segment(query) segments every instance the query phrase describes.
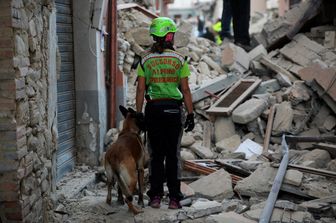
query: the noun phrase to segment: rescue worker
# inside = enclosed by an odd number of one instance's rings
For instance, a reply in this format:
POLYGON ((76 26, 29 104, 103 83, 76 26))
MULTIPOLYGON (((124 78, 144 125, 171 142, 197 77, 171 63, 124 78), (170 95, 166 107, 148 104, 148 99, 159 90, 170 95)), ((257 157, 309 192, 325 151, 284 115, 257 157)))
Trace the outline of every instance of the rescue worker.
POLYGON ((220 36, 221 32, 222 24, 221 19, 218 19, 215 24, 213 24, 211 28, 212 28, 212 32, 215 38, 215 43, 216 41, 217 45, 221 45, 222 43, 221 34, 220 36))
POLYGON ((174 37, 177 27, 174 21, 166 17, 154 18, 150 26, 150 34, 153 38, 154 42, 150 50, 146 55, 142 57, 137 69, 138 79, 136 97, 136 108, 137 112, 142 112, 145 97, 146 101, 145 110, 145 116, 146 128, 148 136, 150 160, 149 176, 150 188, 147 194, 150 198, 149 205, 153 208, 160 208, 162 198, 164 194, 164 182, 167 182, 169 202, 168 208, 173 209, 177 209, 181 208, 180 201, 183 197, 180 188, 180 181, 179 177, 180 167, 180 142, 183 131, 182 121, 184 116, 183 101, 186 109, 187 114, 184 126, 186 132, 194 129, 194 119, 192 99, 188 82, 188 78, 190 72, 186 58, 173 49, 174 37))

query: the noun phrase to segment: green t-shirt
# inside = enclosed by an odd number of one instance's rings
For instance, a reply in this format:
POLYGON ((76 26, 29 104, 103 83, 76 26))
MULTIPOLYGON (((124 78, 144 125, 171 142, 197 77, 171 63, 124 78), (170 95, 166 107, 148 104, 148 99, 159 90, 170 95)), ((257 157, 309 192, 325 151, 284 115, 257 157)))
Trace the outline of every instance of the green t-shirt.
POLYGON ((162 54, 156 53, 150 53, 144 56, 138 66, 137 71, 139 77, 145 77, 147 89, 147 92, 146 92, 150 99, 165 99, 170 98, 178 100, 182 100, 183 96, 179 89, 180 79, 186 77, 190 76, 190 72, 188 64, 184 57, 178 53, 172 50, 165 50, 162 54))

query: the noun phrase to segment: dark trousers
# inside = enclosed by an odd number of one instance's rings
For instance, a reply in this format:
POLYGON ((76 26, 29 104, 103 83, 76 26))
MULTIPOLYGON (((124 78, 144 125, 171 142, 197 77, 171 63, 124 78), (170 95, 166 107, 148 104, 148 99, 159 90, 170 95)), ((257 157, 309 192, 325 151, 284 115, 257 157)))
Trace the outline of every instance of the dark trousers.
POLYGON ((151 199, 155 196, 163 196, 164 193, 163 188, 164 182, 167 181, 167 185, 169 192, 169 197, 171 198, 182 199, 183 195, 180 191, 179 169, 180 155, 180 142, 182 133, 181 110, 181 105, 175 102, 161 101, 159 102, 147 103, 145 110, 145 116, 149 143, 150 163, 149 182, 150 180, 150 190, 146 193, 151 199))
POLYGON ((232 16, 231 9, 230 0, 223 0, 223 8, 221 22, 221 35, 222 39, 225 37, 231 37, 231 24, 232 16))
POLYGON ((250 0, 230 0, 230 2, 232 13, 233 25, 234 37, 235 43, 246 45, 250 45, 249 27, 250 17, 250 0))

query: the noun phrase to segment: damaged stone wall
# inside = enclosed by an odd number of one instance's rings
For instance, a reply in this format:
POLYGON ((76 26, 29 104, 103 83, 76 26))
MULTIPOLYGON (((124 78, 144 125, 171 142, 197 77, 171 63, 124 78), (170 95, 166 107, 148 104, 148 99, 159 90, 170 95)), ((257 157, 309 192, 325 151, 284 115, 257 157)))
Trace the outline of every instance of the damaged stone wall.
POLYGON ((0 5, 0 75, 1 79, 0 94, 1 111, 0 120, 0 207, 0 222, 44 222, 44 216, 47 206, 47 198, 51 192, 52 170, 52 163, 56 147, 56 132, 55 128, 56 106, 55 94, 56 78, 56 37, 55 33, 56 29, 56 15, 53 1, 37 0, 1 0, 0 5))

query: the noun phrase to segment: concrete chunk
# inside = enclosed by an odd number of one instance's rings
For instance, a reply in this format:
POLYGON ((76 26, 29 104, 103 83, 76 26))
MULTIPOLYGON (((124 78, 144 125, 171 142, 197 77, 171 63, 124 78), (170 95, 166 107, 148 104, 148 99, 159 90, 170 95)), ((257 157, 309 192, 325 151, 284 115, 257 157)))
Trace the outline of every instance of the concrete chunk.
POLYGON ((303 173, 297 170, 295 170, 289 169, 288 171, 287 169, 284 179, 284 183, 290 184, 296 186, 300 186, 302 182, 303 178, 303 173))
POLYGON ((230 70, 231 71, 237 71, 241 73, 243 73, 247 70, 249 69, 249 62, 250 64, 249 55, 243 49, 231 43, 229 43, 224 46, 224 48, 222 52, 222 56, 221 63, 222 61, 222 66, 230 70))
POLYGON ((243 124, 247 124, 247 123, 252 121, 261 115, 263 111, 267 108, 268 104, 267 101, 260 99, 252 98, 237 107, 232 113, 232 120, 236 123, 243 124))
POLYGON ((336 47, 336 32, 334 31, 326 31, 325 34, 324 45, 327 49, 328 48, 332 49, 336 47))
POLYGON ((329 161, 331 161, 331 159, 330 155, 327 151, 318 149, 316 149, 307 153, 302 156, 299 162, 299 164, 303 164, 302 165, 314 168, 325 168, 329 161))
POLYGON ((228 138, 234 135, 235 135, 235 126, 231 118, 232 117, 225 117, 217 116, 214 124, 215 134, 215 141, 218 142, 223 139, 228 138))
POLYGON ((130 34, 133 38, 133 39, 138 45, 143 46, 151 46, 149 45, 153 44, 153 40, 151 36, 149 34, 149 30, 147 28, 141 27, 139 28, 132 29, 128 32, 130 32, 130 34))
POLYGON ((232 182, 230 174, 223 169, 221 169, 217 171, 196 181, 195 181, 188 185, 195 191, 196 195, 199 195, 206 198, 218 200, 221 200, 225 198, 231 198, 233 195, 232 182))
POLYGON ((292 123, 294 115, 290 102, 283 102, 276 107, 276 112, 274 120, 273 125, 272 131, 273 135, 279 135, 285 132, 289 132, 290 131, 292 127, 292 123))
POLYGON ((202 60, 206 63, 213 69, 219 73, 222 74, 226 72, 218 65, 218 63, 213 60, 213 59, 206 55, 204 55, 201 57, 201 61, 202 60))
POLYGON ((293 5, 295 6, 285 13, 285 15, 278 18, 274 20, 267 21, 262 30, 257 38, 264 46, 268 49, 277 44, 281 40, 285 38, 291 39, 301 28, 305 23, 318 14, 322 1, 323 0, 315 0, 313 1, 303 1, 299 4, 293 5))
POLYGON ((258 196, 262 196, 266 197, 271 189, 272 184, 274 180, 276 173, 277 172, 275 168, 271 167, 269 163, 265 163, 263 164, 258 166, 258 168, 248 177, 238 182, 234 189, 236 191, 240 194, 244 196, 249 196, 253 197, 258 196))
POLYGON ((224 138, 224 139, 216 143, 216 150, 219 152, 229 152, 233 153, 239 146, 241 142, 240 137, 240 136, 236 134, 228 138, 224 138))
POLYGON ((189 218, 194 219, 202 217, 211 215, 212 214, 220 213, 222 210, 222 206, 219 202, 215 201, 210 201, 203 199, 198 199, 189 209, 188 207, 187 212, 186 214, 189 218))
MULTIPOLYGON (((296 223, 309 222, 313 222, 314 218, 313 217, 309 212, 297 211, 294 212, 292 211, 283 210, 278 208, 274 208, 273 211, 271 218, 269 222, 270 223, 279 223, 277 222, 286 223, 296 223)), ((260 216, 263 210, 264 209, 257 209, 255 210, 248 211, 242 215, 246 217, 248 218, 258 221, 259 221, 260 216)))
POLYGON ((281 88, 277 79, 272 79, 265 81, 261 82, 257 89, 256 89, 254 93, 257 94, 272 93, 277 91, 281 89, 281 88))
POLYGON ((190 147, 191 150, 199 156, 204 159, 209 159, 214 158, 214 154, 213 153, 209 148, 202 146, 200 142, 196 142, 198 143, 195 143, 191 146, 190 147))
POLYGON ((258 221, 251 220, 245 217, 234 212, 228 212, 226 213, 221 213, 217 215, 213 215, 209 216, 206 220, 207 223, 244 223, 255 223, 258 221))
POLYGON ((256 61, 260 59, 263 55, 267 55, 267 51, 263 45, 261 44, 259 44, 259 45, 251 50, 248 54, 251 61, 253 60, 257 60, 256 61))

